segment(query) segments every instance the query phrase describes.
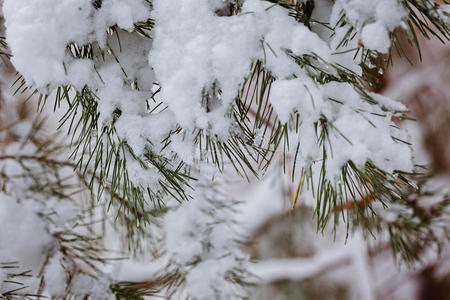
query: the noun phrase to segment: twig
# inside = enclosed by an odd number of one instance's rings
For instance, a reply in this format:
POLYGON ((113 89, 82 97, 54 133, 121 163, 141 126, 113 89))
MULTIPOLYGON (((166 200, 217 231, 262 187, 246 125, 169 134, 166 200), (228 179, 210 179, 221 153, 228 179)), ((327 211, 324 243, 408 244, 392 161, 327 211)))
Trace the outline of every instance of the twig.
POLYGON ((372 202, 376 201, 376 198, 371 194, 370 194, 359 200, 351 200, 346 203, 342 205, 339 205, 335 207, 334 211, 338 212, 342 212, 343 210, 347 210, 352 209, 356 206, 363 207, 371 203, 372 202))

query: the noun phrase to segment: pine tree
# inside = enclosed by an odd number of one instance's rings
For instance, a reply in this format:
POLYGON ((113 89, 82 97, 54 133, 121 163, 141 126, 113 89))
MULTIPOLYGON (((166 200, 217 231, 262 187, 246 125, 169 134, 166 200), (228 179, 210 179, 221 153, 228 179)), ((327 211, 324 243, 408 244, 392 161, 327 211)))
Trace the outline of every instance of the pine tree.
MULTIPOLYGON (((324 235, 329 243, 347 249, 356 244, 364 248, 376 238, 391 247, 395 259, 411 266, 449 246, 449 192, 437 184, 436 175, 415 159, 415 150, 403 123, 412 118, 406 106, 378 93, 385 73, 394 63, 394 53, 407 60, 402 37, 422 55, 418 36, 441 40, 444 46, 450 38, 449 6, 429 0, 243 0, 127 0, 3 0, 5 35, 0 41, 2 61, 0 116, 0 299, 44 298, 139 299, 149 296, 197 299, 228 299, 253 297, 269 283, 296 277, 310 279, 314 285, 319 274, 355 259, 357 252, 336 253, 336 259, 319 255, 309 269, 306 261, 271 273, 270 261, 264 262, 264 250, 250 243, 258 232, 250 230, 241 223, 264 224, 264 216, 274 216, 263 207, 247 205, 236 191, 236 177, 275 197, 287 199, 286 187, 294 190, 289 208, 277 209, 288 216, 282 220, 303 229, 299 236, 311 250, 323 246, 316 239, 324 235), (145 278, 126 280, 112 277, 107 268, 128 257, 154 262, 156 268, 145 278), (254 211, 249 220, 241 220, 246 208, 254 211)), ((323 297, 304 286, 302 298, 323 297)), ((371 297, 364 288, 371 283, 364 279, 358 298, 371 297)), ((351 297, 351 293, 343 288, 336 297, 351 297)), ((287 230, 293 240, 298 232, 287 230)), ((289 252, 289 245, 276 250, 289 252)))

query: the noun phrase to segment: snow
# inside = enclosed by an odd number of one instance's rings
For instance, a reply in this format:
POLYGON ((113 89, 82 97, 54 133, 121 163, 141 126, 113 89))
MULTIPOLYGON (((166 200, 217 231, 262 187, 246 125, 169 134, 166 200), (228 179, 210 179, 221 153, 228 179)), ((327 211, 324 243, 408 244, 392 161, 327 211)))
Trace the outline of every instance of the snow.
POLYGON ((210 190, 201 183, 196 186, 194 199, 169 211, 164 218, 165 247, 170 261, 168 265, 170 269, 175 268, 179 272, 186 273, 186 291, 190 297, 197 299, 230 299, 233 295, 235 288, 232 281, 228 279, 229 273, 243 268, 243 262, 248 260, 245 254, 239 250, 236 242, 239 238, 235 231, 234 211, 230 197, 220 196, 221 192, 214 189, 210 190))
POLYGON ((0 192, 0 220, 2 220, 2 226, 0 226, 0 261, 4 262, 11 261, 20 261, 24 267, 33 269, 37 268, 44 255, 45 250, 52 241, 52 238, 46 230, 45 224, 36 214, 39 205, 32 202, 28 202, 21 204, 11 197, 0 192), (27 245, 25 248, 22 241, 27 241, 27 245), (27 223, 22 221, 27 219, 27 223))
MULTIPOLYGON (((387 97, 368 92, 377 104, 369 103, 350 83, 332 82, 321 84, 296 63, 290 55, 318 54, 328 64, 339 64, 358 74, 362 72, 354 53, 335 55, 334 51, 357 49, 360 41, 366 48, 387 54, 391 46, 390 34, 407 17, 404 8, 395 0, 366 1, 360 0, 338 0, 321 4, 319 16, 330 17, 330 25, 335 25, 343 12, 348 23, 337 29, 333 37, 328 37, 324 31, 316 33, 289 16, 287 10, 266 1, 246 0, 239 14, 225 17, 214 13, 226 3, 218 0, 154 0, 152 11, 144 0, 103 0, 101 8, 94 8, 90 0, 5 0, 3 5, 7 39, 13 54, 12 62, 29 84, 48 94, 60 85, 70 85, 73 91, 89 87, 98 106, 99 126, 114 126, 117 139, 127 143, 133 155, 127 152, 127 174, 135 186, 156 190, 163 175, 145 161, 148 154, 162 155, 174 164, 183 161, 203 176, 200 183, 195 183, 191 201, 180 204, 169 203, 169 211, 162 219, 163 260, 145 265, 131 259, 119 276, 135 280, 166 271, 180 272, 185 280, 185 292, 194 299, 231 299, 237 294, 235 285, 229 279, 229 273, 247 269, 250 259, 237 243, 247 232, 253 232, 271 218, 286 213, 290 203, 279 200, 284 188, 279 181, 283 177, 272 169, 255 189, 240 196, 248 201, 234 207, 230 190, 222 194, 214 190, 210 178, 221 177, 216 168, 205 162, 198 162, 198 153, 193 137, 196 129, 203 129, 205 133, 225 142, 236 130, 229 115, 245 79, 250 73, 252 64, 259 59, 274 78, 269 99, 279 122, 290 125, 291 116, 297 112, 300 121, 298 132, 289 132, 290 145, 300 144, 297 160, 297 170, 313 168, 313 179, 326 150, 325 175, 330 182, 336 182, 344 165, 350 160, 362 168, 368 160, 389 173, 395 170, 412 171, 413 161, 410 146, 395 139, 410 140, 407 131, 397 127, 393 118, 400 112, 407 111, 405 106, 387 97), (156 21, 151 40, 132 32, 135 23, 152 18, 156 21), (67 47, 71 42, 79 46, 91 43, 95 54, 93 59, 73 57, 67 47), (162 86, 157 101, 162 101, 162 109, 151 113, 147 106, 154 94, 156 86, 162 86), (356 36, 347 46, 336 48, 351 26, 355 27, 356 36), (320 121, 328 126, 329 136, 324 145, 319 143, 320 121), (203 96, 214 88, 222 93, 213 96, 212 105, 206 109, 203 96), (161 143, 171 132, 180 127, 181 133, 171 136, 167 147, 161 143), (121 116, 113 116, 118 109, 121 116)), ((106 277, 95 278, 82 272, 74 275, 70 286, 66 287, 67 261, 56 249, 52 234, 71 223, 78 210, 73 206, 53 198, 37 201, 21 192, 21 185, 9 191, 17 192, 21 201, 0 192, 0 218, 5 226, 0 226, 0 261, 19 260, 25 268, 39 270, 45 254, 51 254, 44 275, 49 284, 46 292, 61 297, 67 290, 76 295, 89 295, 94 299, 113 297, 109 289, 110 279, 106 277), (49 224, 38 214, 51 210, 57 217, 57 224, 49 224)), ((359 275, 362 298, 370 299, 371 295, 363 241, 357 235, 353 245, 318 254, 310 259, 270 260, 252 265, 248 269, 266 281, 306 278, 343 259, 351 261, 359 275)), ((7 153, 36 153, 36 146, 17 144, 5 146, 7 153)), ((300 198, 303 206, 315 208, 311 185, 305 185, 300 198)), ((21 171, 18 161, 9 161, 2 164, 2 171, 14 174, 21 171)), ((393 206, 392 214, 384 214, 384 221, 394 221, 399 211, 408 216, 412 213, 393 206)), ((21 138, 32 128, 30 123, 24 122, 14 129, 21 138)), ((426 208, 438 200, 430 197, 420 205, 426 208)), ((1 282, 7 277, 0 268, 0 291, 5 290, 1 282)), ((336 71, 325 64, 317 64, 336 76, 336 71)), ((33 289, 39 284, 33 277, 29 282, 33 289)), ((38 163, 28 162, 31 167, 38 167, 38 163)))
POLYGON ((272 86, 270 97, 271 102, 278 117, 283 124, 288 122, 291 115, 294 111, 298 111, 299 114, 309 121, 314 123, 321 117, 321 108, 323 105, 323 97, 321 89, 316 86, 313 80, 302 73, 302 76, 295 79, 287 80, 276 80, 272 86))
POLYGON ((118 0, 103 0, 101 8, 95 12, 92 21, 95 34, 95 40, 97 40, 102 48, 106 43, 106 29, 111 26, 116 25, 124 30, 131 31, 134 29, 134 23, 141 21, 146 21, 150 12, 149 5, 143 0, 127 0, 126 2, 118 0))
POLYGON ((268 220, 287 211, 289 203, 284 203, 279 199, 279 195, 282 194, 282 189, 280 175, 276 171, 268 174, 258 182, 254 184, 244 192, 239 193, 239 196, 234 196, 240 199, 246 199, 238 205, 238 211, 237 218, 240 229, 240 235, 247 236, 254 232, 268 220))
POLYGON ((350 257, 346 248, 340 249, 330 249, 330 251, 310 258, 282 259, 277 259, 267 260, 253 265, 248 269, 263 281, 266 282, 273 282, 290 279, 293 280, 301 280, 307 279, 321 272, 330 265, 337 264, 348 261, 350 257))
MULTIPOLYGON (((12 61, 16 67, 26 79, 28 84, 43 88, 49 83, 56 81, 56 84, 62 84, 61 79, 66 77, 62 62, 65 56, 66 46, 72 41, 87 42, 87 34, 90 30, 89 16, 94 8, 90 9, 90 0, 76 1, 78 0, 60 1, 47 0, 41 1, 13 0, 11 1, 4 1, 3 6, 8 43, 14 55, 12 61)), ((78 73, 69 73, 78 77, 78 73)))
POLYGON ((403 21, 407 16, 406 10, 402 6, 397 0, 381 0, 377 1, 355 0, 338 0, 333 7, 333 12, 329 23, 336 24, 340 18, 343 11, 345 17, 357 30, 358 36, 362 41, 364 46, 372 50, 376 50, 382 53, 387 53, 390 47, 390 43, 389 32, 391 32, 397 27, 401 25, 403 21))
POLYGON ((224 284, 227 274, 230 270, 230 266, 237 264, 232 258, 225 258, 220 260, 214 259, 210 259, 202 261, 186 275, 186 292, 193 297, 200 300, 217 299, 232 299, 235 295, 233 289, 224 284))
MULTIPOLYGON (((45 258, 46 252, 53 241, 52 238, 46 230, 44 222, 36 215, 39 204, 31 202, 19 203, 12 197, 0 192, 0 219, 2 223, 0 227, 0 263, 15 262, 20 262, 19 267, 25 270, 39 270, 42 262, 45 258), (26 240, 26 245, 23 244, 26 240)), ((23 293, 31 293, 37 288, 39 281, 33 277, 23 279, 19 278, 29 287, 20 291, 23 293)), ((0 282, 0 293, 9 291, 15 286, 12 284, 0 282)), ((2 273, 0 270, 0 278, 2 273)), ((37 275, 36 273, 31 275, 37 275)))
POLYGON ((47 285, 46 287, 49 294, 53 296, 64 296, 66 289, 66 270, 64 270, 63 258, 61 254, 59 252, 50 259, 48 264, 45 270, 45 276, 47 285))
POLYGON ((237 93, 244 78, 249 75, 251 63, 256 59, 263 60, 275 76, 283 78, 295 74, 298 69, 293 61, 283 52, 288 49, 299 55, 311 51, 328 56, 326 44, 304 26, 289 18, 285 10, 261 1, 250 0, 245 2, 240 15, 225 18, 214 15, 214 11, 217 7, 217 1, 198 1, 188 0, 181 6, 178 1, 155 1, 152 16, 156 20, 155 37, 149 60, 155 71, 156 77, 163 87, 162 97, 174 113, 180 125, 186 128, 191 128, 195 125, 205 127, 205 117, 213 133, 222 136, 227 136, 228 125, 222 120, 237 93), (216 82, 222 91, 221 97, 222 103, 216 110, 208 113, 201 106, 201 97, 203 89, 209 87, 216 82), (191 110, 189 114, 184 113, 187 109, 191 110), (217 121, 222 126, 216 127, 217 121))
POLYGON ((387 29, 381 24, 377 22, 378 23, 371 23, 364 26, 361 35, 361 40, 364 46, 370 49, 378 51, 382 53, 387 53, 390 47, 390 42, 389 33, 387 29))
POLYGON ((347 84, 339 83, 329 83, 322 86, 316 86, 309 78, 297 78, 283 81, 277 80, 273 85, 270 97, 271 102, 282 123, 287 122, 291 112, 297 111, 302 121, 299 128, 300 144, 301 142, 299 161, 301 166, 307 166, 313 161, 317 161, 322 158, 322 154, 317 143, 318 135, 314 125, 323 115, 331 125, 330 142, 333 147, 328 147, 328 143, 325 144, 329 153, 326 165, 327 176, 331 180, 340 173, 340 169, 347 161, 351 160, 358 166, 362 168, 369 158, 380 168, 389 171, 397 169, 404 170, 412 170, 411 152, 407 144, 401 143, 392 139, 392 135, 400 139, 408 140, 408 136, 404 131, 395 129, 391 119, 393 115, 382 110, 389 109, 396 111, 406 111, 404 106, 380 95, 370 94, 381 105, 379 107, 363 102, 360 95, 347 84), (330 100, 324 101, 330 98, 343 100, 341 105, 330 100), (405 153, 403 157, 398 157, 397 153, 405 153))
POLYGON ((106 278, 94 278, 91 276, 83 274, 79 274, 72 279, 71 288, 71 294, 81 296, 89 295, 89 298, 95 300, 112 299, 115 297, 110 290, 109 286, 111 282, 106 278))
MULTIPOLYGON (((273 83, 270 99, 280 121, 287 124, 292 113, 298 112, 302 120, 300 133, 306 141, 301 149, 303 167, 321 158, 315 141, 314 124, 324 115, 343 134, 350 137, 351 145, 340 133, 333 136, 342 151, 335 151, 327 166, 331 179, 348 159, 354 159, 360 166, 369 159, 375 160, 381 168, 390 169, 400 167, 406 171, 412 169, 406 160, 391 167, 397 152, 406 150, 404 146, 390 140, 392 122, 389 115, 384 119, 375 119, 369 113, 380 111, 378 107, 361 104, 361 97, 347 84, 332 84, 318 85, 286 53, 287 48, 293 55, 315 53, 326 61, 340 63, 359 73, 361 68, 348 55, 336 56, 330 54, 343 30, 328 42, 289 16, 287 10, 263 1, 255 0, 245 1, 240 14, 228 17, 217 16, 214 12, 225 4, 220 1, 204 0, 200 1, 186 0, 181 3, 174 0, 154 1, 151 13, 144 1, 135 0, 125 3, 114 0, 104 1, 100 9, 93 8, 89 1, 61 1, 52 9, 49 0, 46 6, 34 1, 24 0, 16 1, 6 0, 4 6, 8 40, 14 55, 13 62, 29 83, 41 88, 70 84, 78 88, 87 84, 96 95, 102 124, 111 123, 114 110, 120 109, 121 115, 115 123, 116 132, 132 149, 134 154, 143 159, 151 142, 153 151, 158 152, 162 140, 179 125, 185 133, 199 127, 225 141, 234 130, 228 114, 245 78, 249 75, 252 63, 259 59, 277 80, 273 83), (93 60, 72 58, 66 49, 69 41, 81 45, 94 42, 93 51, 107 50, 105 56, 93 60), (132 29, 133 23, 150 17, 156 21, 152 41, 127 32, 132 29), (159 97, 168 108, 164 112, 148 114, 145 104, 152 94, 154 80, 162 87, 159 97), (206 111, 203 96, 214 84, 222 93, 206 111), (373 145, 370 136, 380 136, 384 147, 380 153, 373 145), (328 97, 341 100, 347 99, 342 108, 328 101, 328 97), (108 28, 116 23, 120 29, 111 36, 106 34, 108 28), (27 47, 31 37, 36 42, 36 47, 27 47), (69 15, 53 14, 57 11, 70 11, 69 15), (379 125, 371 129, 368 120, 379 125), (356 122, 361 124, 359 130, 353 130, 356 122), (360 150, 357 154, 352 145, 360 150), (139 89, 132 88, 135 83, 139 89)), ((361 29, 361 41, 369 48, 385 52, 391 47, 388 32, 400 23, 405 14, 395 0, 385 0, 368 4, 361 0, 341 1, 334 4, 331 20, 337 19, 339 8, 343 9, 349 21, 361 29), (392 8, 388 14, 382 14, 388 6, 392 8)), ((175 153, 186 162, 193 163, 194 149, 193 136, 172 137, 172 143, 162 153, 172 158, 175 153)), ((141 186, 152 186, 160 177, 154 169, 139 168, 138 164, 129 163, 130 175, 141 186)), ((372 94, 387 108, 405 109, 394 101, 372 94)))
POLYGON ((80 88, 91 81, 91 76, 94 72, 92 62, 75 60, 71 58, 66 48, 71 41, 81 46, 97 40, 102 47, 106 43, 106 29, 115 24, 126 30, 132 30, 134 22, 146 20, 149 13, 148 5, 142 0, 137 0, 122 2, 115 0, 104 0, 101 8, 97 11, 92 5, 90 0, 66 0, 62 1, 48 0, 41 1, 25 0, 5 0, 3 4, 3 13, 5 18, 6 32, 9 47, 14 54, 12 61, 17 69, 25 78, 28 84, 44 90, 51 84, 51 88, 64 84, 76 84, 80 88))
POLYGON ((386 26, 388 30, 392 30, 396 27, 399 26, 403 18, 406 17, 406 12, 398 0, 383 0, 377 1, 355 0, 338 0, 333 8, 332 23, 334 23, 339 19, 339 15, 343 9, 346 17, 351 23, 359 28, 366 23, 379 21, 386 26))

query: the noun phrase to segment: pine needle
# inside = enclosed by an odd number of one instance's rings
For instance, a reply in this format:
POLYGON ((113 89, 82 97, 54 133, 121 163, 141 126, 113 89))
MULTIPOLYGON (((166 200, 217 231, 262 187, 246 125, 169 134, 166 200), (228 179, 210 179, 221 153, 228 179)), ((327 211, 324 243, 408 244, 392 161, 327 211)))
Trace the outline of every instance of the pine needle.
POLYGON ((297 201, 299 193, 302 183, 304 176, 305 173, 303 169, 302 170, 302 174, 295 194, 292 202, 291 211, 293 211, 295 207, 295 205, 297 201))

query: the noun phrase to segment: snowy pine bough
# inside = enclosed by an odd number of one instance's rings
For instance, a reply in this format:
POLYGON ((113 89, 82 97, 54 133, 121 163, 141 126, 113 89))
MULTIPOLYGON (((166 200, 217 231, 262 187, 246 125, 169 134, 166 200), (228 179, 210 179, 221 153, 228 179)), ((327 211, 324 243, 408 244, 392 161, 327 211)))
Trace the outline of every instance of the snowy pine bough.
POLYGON ((392 53, 404 54, 398 39, 402 35, 420 52, 418 34, 447 43, 450 37, 449 6, 429 0, 297 0, 287 1, 267 0, 2 0, 6 39, 1 40, 3 62, 10 60, 18 74, 10 74, 4 65, 0 114, 0 139, 6 141, 13 130, 14 139, 0 148, 0 298, 11 299, 40 296, 139 299, 147 295, 168 295, 198 299, 227 299, 246 297, 258 278, 248 270, 252 260, 239 243, 247 238, 239 229, 238 204, 227 192, 227 178, 235 173, 252 182, 281 168, 296 190, 291 209, 312 209, 318 231, 338 231, 340 224, 365 236, 387 234, 394 252, 410 263, 419 259, 415 247, 435 247, 448 238, 448 200, 441 194, 433 203, 434 210, 417 208, 413 200, 429 194, 427 169, 416 164, 408 133, 400 124, 410 116, 405 105, 377 93, 384 72, 393 64, 392 53), (121 252, 150 256, 160 264, 151 277, 153 282, 119 281, 109 278, 104 268, 116 254, 104 248, 113 235, 122 239, 121 252), (43 139, 39 132, 46 126, 39 118, 32 122, 11 112, 17 97, 35 100, 40 111, 53 104, 63 136, 43 139))

